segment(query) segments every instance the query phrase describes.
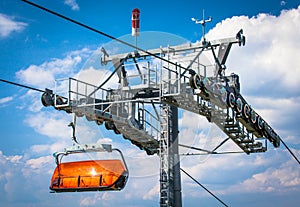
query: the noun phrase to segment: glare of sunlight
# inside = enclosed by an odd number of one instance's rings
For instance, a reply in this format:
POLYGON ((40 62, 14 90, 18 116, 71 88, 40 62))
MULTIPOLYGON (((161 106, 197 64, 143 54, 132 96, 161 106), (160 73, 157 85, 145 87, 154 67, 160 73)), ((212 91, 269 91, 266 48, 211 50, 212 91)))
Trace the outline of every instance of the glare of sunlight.
POLYGON ((96 173, 95 168, 92 168, 90 172, 92 176, 93 176, 97 175, 97 171, 96 173))

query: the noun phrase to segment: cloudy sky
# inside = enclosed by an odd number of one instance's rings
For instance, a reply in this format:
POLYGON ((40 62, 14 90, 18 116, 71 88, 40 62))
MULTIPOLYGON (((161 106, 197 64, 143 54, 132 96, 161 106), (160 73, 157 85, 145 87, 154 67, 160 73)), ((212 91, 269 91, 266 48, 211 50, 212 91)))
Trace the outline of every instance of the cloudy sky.
MULTIPOLYGON (((152 1, 60 0, 54 1, 34 0, 39 4, 87 24, 113 36, 118 37, 131 33, 131 10, 137 6, 141 11, 141 31, 150 31, 165 32, 192 42, 199 41, 202 35, 200 26, 193 23, 190 17, 201 18, 203 8, 206 16, 213 16, 213 21, 207 25, 207 39, 212 40, 218 38, 232 37, 242 28, 247 39, 245 47, 233 46, 227 62, 228 74, 234 72, 240 75, 241 87, 242 92, 248 101, 281 136, 299 159, 300 155, 300 131, 299 127, 300 115, 300 41, 300 1, 292 0, 251 1, 243 2, 235 0, 229 3, 221 0, 209 1, 152 1)), ((151 206, 159 206, 159 165, 157 156, 146 157, 146 154, 118 136, 84 119, 78 119, 78 135, 82 142, 100 142, 110 143, 123 150, 130 172, 130 177, 125 189, 119 192, 50 194, 48 186, 55 164, 51 153, 71 145, 71 130, 67 126, 72 120, 72 116, 52 108, 44 108, 40 102, 40 93, 0 83, 0 195, 0 206, 151 206)), ((0 0, 0 78, 25 84, 41 89, 53 87, 54 79, 64 77, 95 77, 90 82, 97 82, 108 73, 106 69, 100 70, 87 69, 85 64, 101 46, 109 44, 110 39, 77 26, 32 7, 18 0, 0 0)), ((247 154, 181 157, 181 164, 183 168, 222 199, 228 206, 298 206, 300 201, 300 167, 283 146, 275 150, 270 144, 267 153, 246 155, 247 154)), ((201 117, 180 110, 180 142, 211 149, 224 138, 223 134, 201 117)), ((182 193, 184 206, 223 206, 182 173, 182 193)), ((227 143, 224 149, 237 149, 233 143, 227 143)))

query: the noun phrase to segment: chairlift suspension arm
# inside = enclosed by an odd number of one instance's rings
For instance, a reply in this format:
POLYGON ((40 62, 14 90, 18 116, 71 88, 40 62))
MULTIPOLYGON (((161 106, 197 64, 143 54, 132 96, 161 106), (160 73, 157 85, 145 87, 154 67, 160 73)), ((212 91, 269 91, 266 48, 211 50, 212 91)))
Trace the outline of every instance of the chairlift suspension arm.
POLYGON ((74 114, 73 118, 73 122, 72 122, 67 126, 72 127, 72 140, 77 144, 79 144, 76 137, 76 115, 74 114))

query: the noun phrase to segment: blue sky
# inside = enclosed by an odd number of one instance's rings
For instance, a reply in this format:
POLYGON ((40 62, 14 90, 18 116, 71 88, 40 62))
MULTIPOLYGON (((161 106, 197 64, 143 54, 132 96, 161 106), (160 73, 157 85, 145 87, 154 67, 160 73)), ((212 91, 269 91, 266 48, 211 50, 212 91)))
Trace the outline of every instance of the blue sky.
MULTIPOLYGON (((116 37, 131 34, 131 9, 138 7, 141 11, 141 31, 153 31, 164 32, 180 36, 188 41, 195 42, 201 38, 201 27, 191 22, 191 17, 201 18, 203 8, 207 17, 212 15, 213 21, 207 25, 207 39, 232 37, 243 27, 247 40, 245 47, 233 47, 227 62, 228 74, 233 71, 240 75, 242 91, 248 101, 274 128, 292 149, 296 156, 300 157, 300 132, 299 128, 300 106, 300 64, 299 60, 300 12, 299 1, 292 0, 250 1, 156 1, 137 0, 131 1, 59 0, 55 1, 35 0, 34 2, 56 11, 116 37)), ((51 154, 71 144, 71 132, 67 125, 73 118, 65 113, 42 107, 38 93, 0 82, 0 195, 0 206, 135 206, 158 206, 158 160, 156 156, 146 157, 145 153, 106 130, 84 120, 79 120, 80 135, 86 141, 107 141, 122 149, 127 159, 131 174, 128 184, 122 192, 59 194, 50 194, 48 188, 51 175, 55 165, 51 154)), ((75 76, 79 74, 86 60, 101 46, 108 43, 109 39, 39 10, 17 0, 0 0, 0 78, 22 83, 38 88, 53 87, 53 79, 60 77, 75 76)), ((182 158, 182 166, 203 184, 216 194, 230 206, 297 206, 300 201, 300 168, 283 147, 275 149, 270 144, 267 152, 262 154, 217 156, 182 158)), ((185 137, 192 137, 191 142, 213 148, 221 135, 214 127, 207 123, 206 119, 181 111, 180 115, 181 133, 180 141, 184 142, 185 137)), ((183 174, 183 206, 222 206, 183 174)), ((224 148, 236 149, 233 144, 224 148)))

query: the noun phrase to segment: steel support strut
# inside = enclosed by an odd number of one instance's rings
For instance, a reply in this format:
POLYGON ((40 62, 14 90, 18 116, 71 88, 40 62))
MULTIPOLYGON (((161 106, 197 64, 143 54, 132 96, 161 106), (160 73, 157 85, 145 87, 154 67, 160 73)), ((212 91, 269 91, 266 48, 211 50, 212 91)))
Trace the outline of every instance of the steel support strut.
POLYGON ((178 108, 174 106, 162 105, 161 112, 161 128, 160 151, 160 207, 182 207, 181 187, 180 164, 178 149, 178 108))
POLYGON ((171 145, 170 150, 173 152, 169 154, 174 157, 173 169, 174 179, 174 207, 181 207, 182 205, 181 185, 180 163, 179 151, 178 146, 179 142, 178 135, 179 131, 178 130, 178 108, 174 106, 171 106, 170 109, 172 125, 172 132, 170 138, 170 143, 171 145))

